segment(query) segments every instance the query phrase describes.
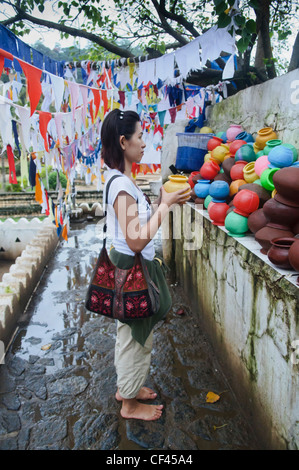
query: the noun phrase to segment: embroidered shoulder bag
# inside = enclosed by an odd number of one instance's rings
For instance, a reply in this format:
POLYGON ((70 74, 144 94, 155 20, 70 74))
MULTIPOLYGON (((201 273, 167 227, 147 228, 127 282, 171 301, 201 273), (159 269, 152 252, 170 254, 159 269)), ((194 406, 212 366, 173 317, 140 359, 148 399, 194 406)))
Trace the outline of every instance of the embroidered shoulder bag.
MULTIPOLYGON (((120 320, 142 319, 147 318, 157 313, 160 307, 159 290, 150 277, 143 257, 141 253, 136 253, 134 265, 131 269, 125 270, 119 268, 114 265, 109 258, 106 247, 107 220, 105 222, 103 230, 104 236, 103 245, 96 264, 86 296, 85 306, 88 311, 103 315, 112 318, 120 320)), ((107 184, 106 189, 106 194, 105 219, 107 215, 108 193, 109 187, 113 180, 122 175, 113 175, 107 184)))

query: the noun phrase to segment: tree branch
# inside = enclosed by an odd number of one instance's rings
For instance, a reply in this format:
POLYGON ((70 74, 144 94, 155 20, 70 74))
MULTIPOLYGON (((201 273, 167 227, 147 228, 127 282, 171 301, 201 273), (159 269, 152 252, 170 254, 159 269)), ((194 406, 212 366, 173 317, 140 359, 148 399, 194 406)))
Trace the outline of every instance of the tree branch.
POLYGON ((165 32, 166 32, 172 36, 182 45, 184 45, 188 44, 188 41, 179 33, 172 28, 168 23, 165 16, 164 15, 160 4, 156 1, 158 0, 151 0, 158 14, 163 28, 165 32))
POLYGON ((55 29, 61 32, 66 33, 72 36, 84 38, 93 42, 99 45, 109 51, 121 57, 129 58, 135 56, 129 50, 118 46, 109 42, 102 38, 98 35, 82 30, 59 23, 57 23, 32 16, 15 6, 19 13, 16 16, 2 22, 0 23, 6 26, 6 25, 15 23, 21 20, 25 20, 38 25, 46 27, 50 29, 55 29))

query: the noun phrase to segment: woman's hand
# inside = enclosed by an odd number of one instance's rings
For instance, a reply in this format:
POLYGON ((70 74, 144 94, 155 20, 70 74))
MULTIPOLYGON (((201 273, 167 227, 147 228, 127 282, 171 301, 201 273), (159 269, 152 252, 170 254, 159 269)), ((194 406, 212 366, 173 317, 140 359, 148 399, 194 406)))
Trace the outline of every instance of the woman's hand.
POLYGON ((191 196, 191 188, 187 193, 185 188, 171 193, 166 192, 166 191, 162 185, 161 190, 161 204, 166 204, 170 208, 173 204, 177 204, 181 205, 190 200, 191 196))

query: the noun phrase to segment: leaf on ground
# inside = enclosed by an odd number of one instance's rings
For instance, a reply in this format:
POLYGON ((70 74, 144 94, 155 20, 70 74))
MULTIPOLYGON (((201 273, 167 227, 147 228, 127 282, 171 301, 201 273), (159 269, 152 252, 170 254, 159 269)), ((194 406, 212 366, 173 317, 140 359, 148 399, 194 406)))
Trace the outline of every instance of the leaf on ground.
POLYGON ((208 392, 206 396, 206 402, 209 403, 214 403, 218 401, 220 399, 220 395, 216 394, 213 392, 208 392))
POLYGON ((42 350, 49 350, 51 348, 52 344, 50 343, 47 344, 42 346, 41 349, 42 350))

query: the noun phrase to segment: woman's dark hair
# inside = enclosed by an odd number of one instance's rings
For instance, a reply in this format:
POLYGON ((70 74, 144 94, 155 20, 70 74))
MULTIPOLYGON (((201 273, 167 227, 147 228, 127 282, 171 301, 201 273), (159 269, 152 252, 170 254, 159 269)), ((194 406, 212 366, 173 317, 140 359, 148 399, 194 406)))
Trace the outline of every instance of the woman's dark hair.
POLYGON ((117 169, 123 173, 125 169, 123 151, 121 147, 119 139, 122 134, 128 141, 136 131, 136 123, 140 121, 138 113, 131 111, 120 111, 119 109, 115 109, 107 114, 103 122, 101 130, 101 142, 102 146, 101 155, 105 163, 112 169, 117 169))

